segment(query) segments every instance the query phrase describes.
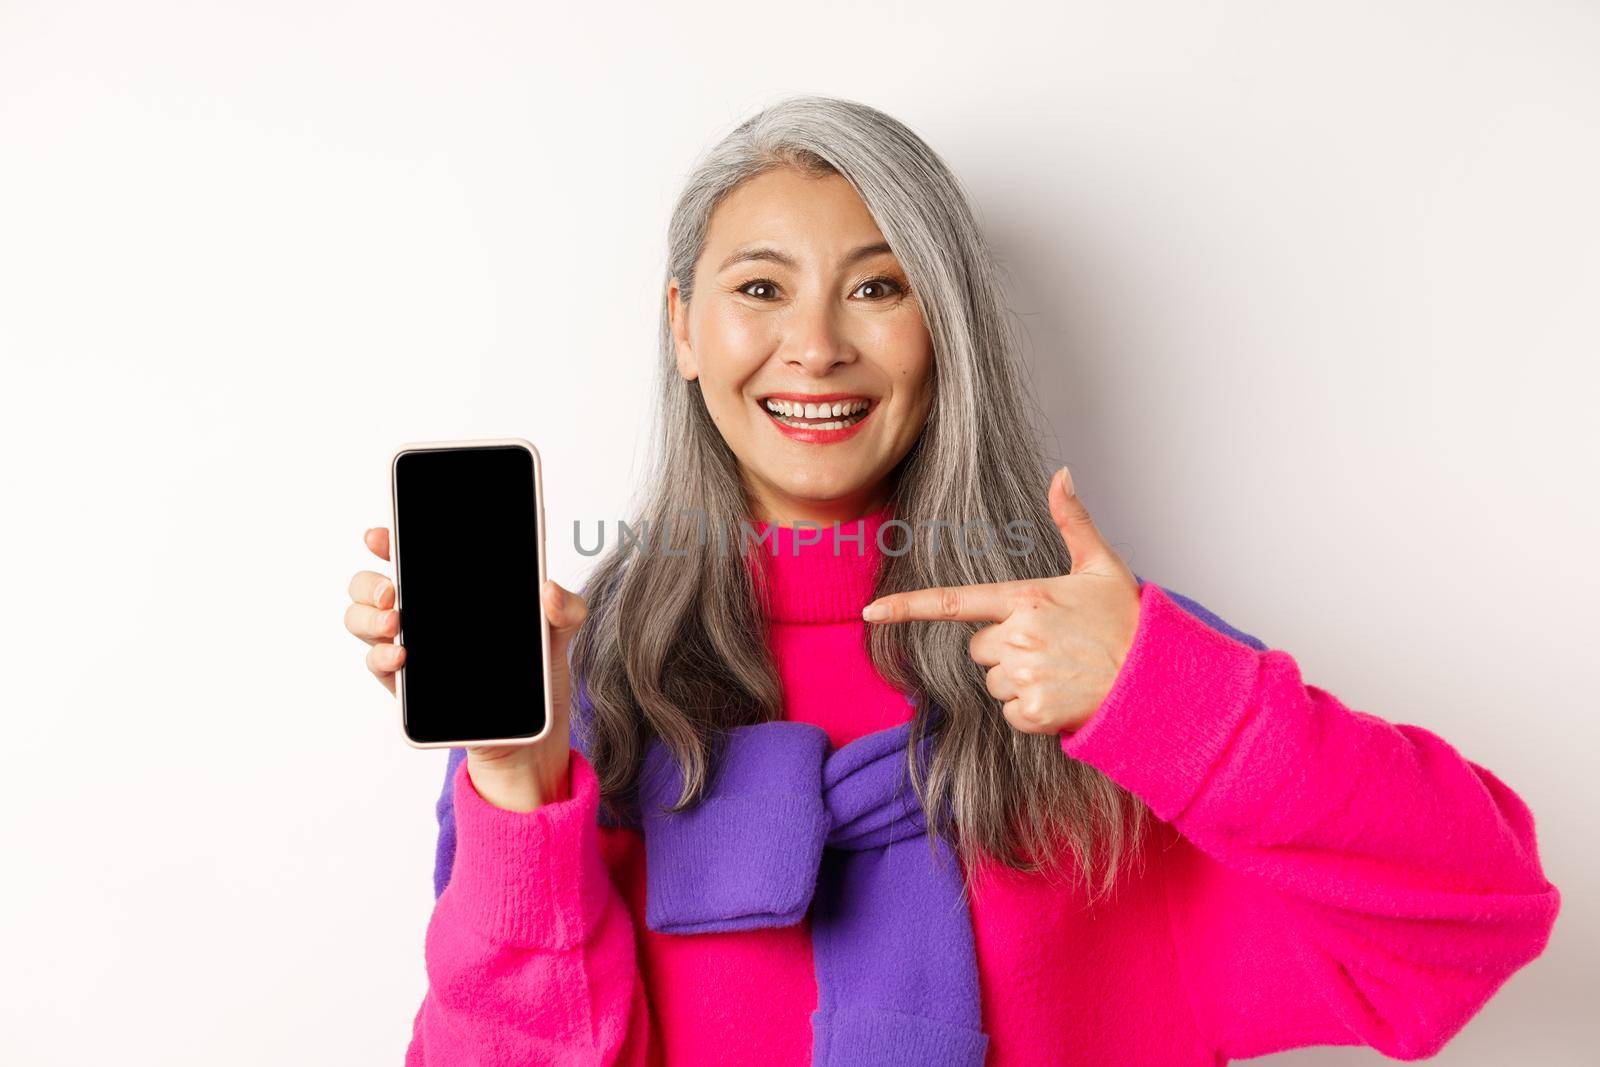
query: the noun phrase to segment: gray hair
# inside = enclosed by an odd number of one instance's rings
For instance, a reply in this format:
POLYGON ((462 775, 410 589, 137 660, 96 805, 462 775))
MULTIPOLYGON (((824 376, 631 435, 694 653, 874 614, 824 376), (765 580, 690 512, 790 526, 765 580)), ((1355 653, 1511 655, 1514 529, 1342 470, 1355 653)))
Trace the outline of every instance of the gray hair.
MULTIPOLYGON (((815 175, 839 174, 852 184, 907 273, 934 343, 934 397, 922 435, 892 475, 894 514, 917 530, 950 516, 999 528, 1018 518, 1047 533, 1027 555, 964 552, 914 539, 908 552, 883 558, 875 595, 920 588, 1042 578, 1068 573, 1072 563, 1050 515, 1044 491, 1051 476, 1038 447, 1041 428, 1020 368, 1021 336, 1012 327, 995 263, 956 176, 918 135, 893 117, 860 103, 818 95, 786 98, 741 123, 700 159, 670 217, 666 279, 677 278, 682 299, 692 301, 694 278, 714 210, 734 189, 758 174, 785 165, 815 175)), ((702 536, 668 552, 623 553, 618 545, 601 558, 584 589, 591 613, 573 641, 571 671, 592 706, 575 721, 610 811, 631 797, 647 745, 660 737, 686 771, 679 811, 702 798, 720 737, 734 727, 784 718, 783 689, 765 634, 756 580, 741 555, 719 553, 702 536)), ((1055 734, 1026 734, 1010 727, 967 647, 979 624, 945 621, 867 627, 866 651, 881 676, 915 702, 907 769, 928 818, 930 846, 941 833, 972 873, 980 857, 1026 873, 1057 869, 1067 857, 1090 897, 1113 891, 1123 866, 1138 857, 1149 809, 1097 769, 1066 757, 1055 734), (926 767, 914 756, 925 737, 934 745, 926 767)), ((651 531, 675 530, 683 515, 703 508, 708 523, 729 531, 748 518, 748 503, 736 459, 709 415, 698 384, 678 374, 669 308, 663 287, 652 460, 633 524, 651 531)))

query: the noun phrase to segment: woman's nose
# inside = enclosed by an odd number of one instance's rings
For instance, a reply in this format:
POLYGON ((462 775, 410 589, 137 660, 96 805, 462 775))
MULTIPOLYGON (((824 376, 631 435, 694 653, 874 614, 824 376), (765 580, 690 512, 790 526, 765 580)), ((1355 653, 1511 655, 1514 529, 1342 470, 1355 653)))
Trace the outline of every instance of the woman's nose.
POLYGON ((796 309, 797 313, 790 321, 791 334, 786 340, 786 360, 817 376, 823 376, 836 366, 854 361, 856 356, 854 347, 843 333, 834 309, 825 302, 818 301, 808 303, 796 309))

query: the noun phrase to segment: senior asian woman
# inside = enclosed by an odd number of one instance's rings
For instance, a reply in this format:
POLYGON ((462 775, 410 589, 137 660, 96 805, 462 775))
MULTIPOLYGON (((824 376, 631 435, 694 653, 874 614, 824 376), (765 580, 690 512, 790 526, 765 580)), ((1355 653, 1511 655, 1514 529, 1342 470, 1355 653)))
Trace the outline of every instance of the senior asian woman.
MULTIPOLYGON (((1355 710, 1301 678, 1296 660, 1175 591, 1134 574, 1097 529, 1067 470, 1047 471, 995 265, 960 185, 934 151, 901 122, 858 102, 806 95, 768 107, 726 135, 692 173, 671 216, 660 320, 655 460, 635 522, 672 551, 608 551, 579 595, 547 582, 541 598, 555 635, 557 731, 538 746, 452 749, 440 800, 435 909, 424 940, 429 990, 415 1017, 408 1064, 1205 1065, 1307 1045, 1365 1045, 1402 1060, 1435 1054, 1516 970, 1543 951, 1561 900, 1540 866, 1531 811, 1504 782, 1430 731, 1355 710)), ((369 570, 354 578, 347 626, 369 644, 366 666, 390 689, 402 656, 390 582, 369 570)), ((372 529, 366 545, 387 560, 387 531, 372 529)))

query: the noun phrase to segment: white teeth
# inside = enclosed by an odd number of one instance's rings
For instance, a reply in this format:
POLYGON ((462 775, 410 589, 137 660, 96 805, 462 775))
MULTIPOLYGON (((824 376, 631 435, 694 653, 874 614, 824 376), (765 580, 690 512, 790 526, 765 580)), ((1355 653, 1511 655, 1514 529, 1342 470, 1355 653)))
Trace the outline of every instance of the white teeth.
POLYGON ((869 402, 864 400, 855 400, 826 403, 804 403, 775 399, 767 399, 764 405, 774 413, 794 418, 834 418, 853 415, 865 410, 869 406, 869 402))
POLYGON ((814 403, 808 404, 778 399, 767 399, 763 404, 781 423, 816 430, 841 429, 854 424, 863 417, 871 402, 866 400, 852 400, 840 402, 814 403), (795 421, 803 418, 809 420, 823 419, 832 421, 795 421))

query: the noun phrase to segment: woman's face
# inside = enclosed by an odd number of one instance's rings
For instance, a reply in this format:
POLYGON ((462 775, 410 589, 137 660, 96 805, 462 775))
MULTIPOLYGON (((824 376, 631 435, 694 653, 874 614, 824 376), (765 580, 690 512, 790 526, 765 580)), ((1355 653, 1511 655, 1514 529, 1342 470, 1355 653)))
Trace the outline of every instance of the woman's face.
POLYGON ((848 181, 835 173, 817 179, 785 166, 750 179, 723 200, 714 213, 694 278, 693 299, 685 304, 673 277, 668 296, 679 371, 689 381, 698 378, 707 408, 741 467, 756 519, 778 523, 850 521, 883 505, 889 493, 888 475, 917 441, 932 402, 932 343, 918 301, 871 215, 848 181), (797 404, 829 402, 828 410, 786 408, 794 414, 779 416, 768 405, 775 398, 797 404), (865 410, 833 415, 833 404, 852 404, 865 410))

